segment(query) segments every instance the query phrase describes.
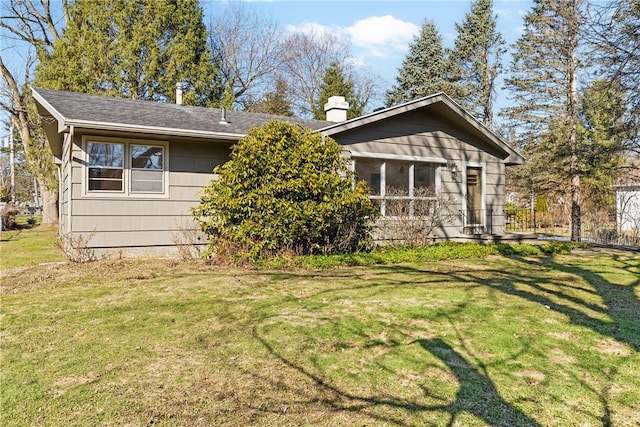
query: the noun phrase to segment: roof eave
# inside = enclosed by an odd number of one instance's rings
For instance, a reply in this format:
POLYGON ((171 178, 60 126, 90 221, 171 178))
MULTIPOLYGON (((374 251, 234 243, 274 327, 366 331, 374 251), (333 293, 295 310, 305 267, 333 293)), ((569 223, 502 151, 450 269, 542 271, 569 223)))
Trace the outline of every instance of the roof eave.
POLYGON ((166 135, 175 137, 196 138, 212 139, 212 138, 232 141, 236 141, 245 136, 245 134, 233 133, 228 133, 216 131, 204 131, 185 129, 138 125, 133 125, 118 123, 77 120, 66 120, 65 124, 76 128, 109 131, 133 132, 157 135, 166 135))
POLYGON ((51 114, 51 116, 57 120, 58 126, 58 132, 61 133, 65 131, 68 127, 64 125, 65 119, 63 115, 56 109, 43 97, 39 94, 35 88, 31 87, 32 96, 33 96, 37 103, 41 105, 47 112, 51 114))

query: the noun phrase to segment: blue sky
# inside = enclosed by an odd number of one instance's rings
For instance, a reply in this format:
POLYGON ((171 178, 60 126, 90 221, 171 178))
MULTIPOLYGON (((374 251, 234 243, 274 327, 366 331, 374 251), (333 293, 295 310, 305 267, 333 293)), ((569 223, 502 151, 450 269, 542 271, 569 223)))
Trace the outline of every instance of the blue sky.
MULTIPOLYGON (((303 31, 308 28, 325 29, 345 38, 350 44, 352 53, 357 63, 362 65, 362 70, 377 77, 382 91, 391 87, 410 45, 425 20, 431 20, 436 24, 446 46, 452 46, 456 35, 455 23, 461 23, 472 2, 468 0, 416 0, 410 1, 376 0, 349 0, 345 1, 325 0, 253 0, 251 6, 264 15, 275 20, 283 31, 303 31)), ((532 8, 532 1, 516 0, 494 0, 494 11, 498 17, 498 28, 509 45, 516 41, 522 28, 522 17, 532 8)), ((217 15, 231 0, 201 0, 206 15, 217 15)), ((506 94, 499 93, 495 103, 498 108, 506 104, 506 94)), ((505 65, 508 70, 508 57, 504 57, 505 65)), ((380 105, 370 105, 370 110, 380 105)))
MULTIPOLYGON (((231 1, 245 1, 266 17, 275 20, 283 31, 303 31, 309 28, 329 30, 347 40, 356 63, 360 65, 362 71, 374 76, 379 83, 379 90, 383 92, 391 87, 411 43, 425 20, 434 21, 446 45, 451 46, 455 38, 455 22, 462 22, 472 2, 468 0, 416 0, 404 1, 382 0, 295 0, 200 0, 205 13, 205 23, 209 23, 209 17, 222 12, 231 1)), ((519 37, 522 26, 522 16, 532 8, 532 1, 518 0, 494 0, 494 10, 498 17, 499 30, 510 45, 519 37)), ((16 46, 16 42, 0 33, 0 53, 17 77, 22 75, 20 63, 25 59, 25 46, 16 46)), ((507 103, 506 94, 499 92, 496 101, 496 110, 507 103)), ((374 100, 367 110, 381 106, 382 100, 374 100)), ((508 70, 508 57, 504 57, 506 65, 508 70)))

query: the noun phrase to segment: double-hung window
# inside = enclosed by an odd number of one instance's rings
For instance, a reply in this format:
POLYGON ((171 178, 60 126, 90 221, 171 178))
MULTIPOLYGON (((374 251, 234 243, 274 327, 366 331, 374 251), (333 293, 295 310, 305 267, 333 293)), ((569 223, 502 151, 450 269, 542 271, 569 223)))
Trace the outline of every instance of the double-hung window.
POLYGON ((86 188, 87 194, 119 195, 161 195, 166 193, 166 170, 167 158, 166 147, 163 143, 152 144, 134 142, 106 141, 96 141, 90 140, 86 142, 87 160, 87 183, 86 188))
POLYGON ((367 181, 372 191, 371 199, 380 207, 381 215, 389 217, 418 217, 428 215, 433 208, 437 198, 437 193, 439 185, 438 174, 440 163, 425 161, 397 159, 388 159, 359 157, 353 158, 357 179, 367 181))
POLYGON ((131 177, 130 188, 131 192, 136 192, 159 193, 163 192, 164 186, 163 182, 164 168, 163 164, 164 158, 164 148, 160 146, 130 144, 131 160, 131 177))
POLYGON ((125 145, 121 143, 88 142, 87 146, 88 160, 88 191, 108 191, 123 192, 124 188, 124 165, 125 145))

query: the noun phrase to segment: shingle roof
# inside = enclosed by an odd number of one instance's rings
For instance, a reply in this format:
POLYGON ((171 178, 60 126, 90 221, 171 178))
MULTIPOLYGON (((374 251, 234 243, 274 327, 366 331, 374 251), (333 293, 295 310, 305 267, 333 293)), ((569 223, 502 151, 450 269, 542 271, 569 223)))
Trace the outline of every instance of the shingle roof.
POLYGON ((90 95, 71 92, 34 88, 34 94, 39 102, 48 104, 47 110, 57 112, 58 120, 63 120, 67 125, 83 123, 90 124, 114 124, 163 129, 245 135, 250 128, 262 125, 274 119, 296 123, 315 130, 328 126, 331 122, 235 111, 225 110, 227 124, 221 123, 223 109, 200 107, 90 95))
POLYGON ((225 111, 226 123, 221 121, 223 109, 198 107, 164 103, 117 98, 61 91, 33 88, 33 94, 38 104, 43 107, 42 114, 53 115, 57 124, 57 131, 43 121, 48 140, 55 155, 59 155, 62 149, 61 133, 70 128, 116 131, 136 132, 185 137, 206 138, 214 140, 224 139, 233 141, 242 138, 252 127, 262 125, 274 119, 296 123, 335 138, 338 134, 376 121, 390 119, 416 109, 437 109, 440 114, 452 123, 469 132, 505 154, 505 164, 510 165, 524 164, 524 158, 498 136, 479 122, 444 93, 435 94, 340 123, 235 111, 225 111))

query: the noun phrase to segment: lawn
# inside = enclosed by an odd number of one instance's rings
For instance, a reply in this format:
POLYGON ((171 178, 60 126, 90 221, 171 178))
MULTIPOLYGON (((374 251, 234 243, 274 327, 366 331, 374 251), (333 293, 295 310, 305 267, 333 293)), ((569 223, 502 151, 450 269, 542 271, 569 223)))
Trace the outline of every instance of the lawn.
POLYGON ((10 268, 33 265, 50 262, 60 262, 66 260, 61 250, 56 247, 57 235, 57 230, 54 228, 40 226, 32 229, 20 229, 4 231, 0 231, 0 268, 3 270, 10 268))
POLYGON ((638 426, 640 417, 640 254, 581 250, 570 255, 510 257, 495 255, 474 259, 301 270, 261 271, 166 261, 104 261, 88 264, 51 264, 2 270, 2 333, 1 425, 190 425, 317 425, 336 426, 371 425, 638 426))

